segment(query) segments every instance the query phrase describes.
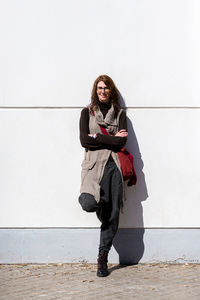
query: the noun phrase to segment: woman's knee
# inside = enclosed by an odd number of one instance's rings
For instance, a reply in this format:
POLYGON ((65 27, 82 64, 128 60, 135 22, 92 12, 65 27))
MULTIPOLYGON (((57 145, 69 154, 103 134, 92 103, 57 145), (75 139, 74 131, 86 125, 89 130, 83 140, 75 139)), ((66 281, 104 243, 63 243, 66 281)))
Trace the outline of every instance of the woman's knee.
POLYGON ((89 212, 95 212, 97 210, 98 206, 98 205, 93 195, 92 195, 88 193, 82 193, 79 197, 79 202, 83 210, 89 212))

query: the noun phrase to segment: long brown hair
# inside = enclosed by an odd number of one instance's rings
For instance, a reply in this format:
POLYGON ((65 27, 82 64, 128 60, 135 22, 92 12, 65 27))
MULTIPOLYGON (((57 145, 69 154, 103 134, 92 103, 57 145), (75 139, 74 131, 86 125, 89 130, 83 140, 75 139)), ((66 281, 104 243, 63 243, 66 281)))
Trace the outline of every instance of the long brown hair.
POLYGON ((116 115, 118 113, 121 107, 120 104, 120 99, 119 92, 112 79, 107 75, 99 75, 101 76, 97 77, 93 85, 91 96, 91 99, 90 110, 93 111, 98 107, 98 103, 97 88, 97 84, 101 81, 102 81, 109 87, 111 91, 110 98, 110 103, 113 104, 116 115))

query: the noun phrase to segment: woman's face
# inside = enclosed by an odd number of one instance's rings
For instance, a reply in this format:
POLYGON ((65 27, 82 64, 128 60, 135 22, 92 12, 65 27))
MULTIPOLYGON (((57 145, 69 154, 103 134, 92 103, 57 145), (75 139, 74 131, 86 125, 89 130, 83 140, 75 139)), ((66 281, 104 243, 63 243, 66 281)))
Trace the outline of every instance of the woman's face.
POLYGON ((97 95, 99 99, 100 102, 107 103, 109 102, 109 100, 111 92, 110 88, 102 81, 100 81, 99 83, 98 81, 97 88, 97 95))

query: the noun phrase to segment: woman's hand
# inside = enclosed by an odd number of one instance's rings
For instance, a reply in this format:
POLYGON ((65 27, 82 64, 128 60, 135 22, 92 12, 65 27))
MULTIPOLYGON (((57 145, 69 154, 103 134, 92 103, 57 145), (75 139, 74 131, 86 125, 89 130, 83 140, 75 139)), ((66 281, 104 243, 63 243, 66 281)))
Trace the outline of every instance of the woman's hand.
POLYGON ((94 139, 96 139, 97 135, 96 133, 94 134, 89 134, 87 135, 94 139))
POLYGON ((128 136, 128 132, 124 129, 121 129, 120 131, 115 134, 115 136, 123 137, 127 137, 128 136))

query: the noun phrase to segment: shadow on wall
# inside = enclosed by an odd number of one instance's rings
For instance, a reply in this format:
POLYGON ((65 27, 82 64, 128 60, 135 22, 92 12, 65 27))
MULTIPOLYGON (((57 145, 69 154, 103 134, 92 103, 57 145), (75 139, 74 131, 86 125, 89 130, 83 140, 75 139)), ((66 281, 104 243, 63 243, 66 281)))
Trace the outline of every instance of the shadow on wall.
MULTIPOLYGON (((148 197, 147 189, 144 174, 142 170, 144 165, 142 160, 140 151, 137 139, 133 127, 131 120, 127 116, 128 134, 129 132, 128 141, 125 147, 134 155, 134 165, 137 176, 137 184, 132 187, 126 187, 126 200, 124 204, 123 212, 120 217, 120 228, 117 233, 113 242, 113 246, 119 255, 119 260, 120 264, 137 264, 143 256, 144 250, 144 244, 143 240, 144 230, 143 214, 142 201, 145 201, 148 197)), ((124 107, 124 102, 122 98, 122 106, 124 107)))

